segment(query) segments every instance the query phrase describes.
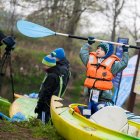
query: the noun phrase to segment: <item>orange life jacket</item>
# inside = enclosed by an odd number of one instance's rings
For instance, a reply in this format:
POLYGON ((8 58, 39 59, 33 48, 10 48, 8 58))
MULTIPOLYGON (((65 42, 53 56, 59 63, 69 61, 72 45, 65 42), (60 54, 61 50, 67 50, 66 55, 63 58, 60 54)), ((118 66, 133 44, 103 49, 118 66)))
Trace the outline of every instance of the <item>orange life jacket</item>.
POLYGON ((96 55, 96 53, 95 52, 91 52, 89 56, 89 60, 87 64, 87 71, 86 75, 87 77, 84 83, 84 87, 85 86, 89 88, 95 88, 101 90, 109 90, 113 88, 113 85, 112 80, 114 77, 112 73, 111 74, 111 69, 112 65, 116 60, 119 61, 121 60, 115 55, 112 55, 109 57, 105 59, 99 64, 98 65, 98 61, 96 55))

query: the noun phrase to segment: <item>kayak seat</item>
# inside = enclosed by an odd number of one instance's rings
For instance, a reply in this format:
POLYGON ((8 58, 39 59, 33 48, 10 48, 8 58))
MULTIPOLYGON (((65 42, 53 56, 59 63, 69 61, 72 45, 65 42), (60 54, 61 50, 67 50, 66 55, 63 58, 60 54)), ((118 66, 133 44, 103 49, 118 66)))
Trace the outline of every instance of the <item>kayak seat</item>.
POLYGON ((91 114, 90 120, 98 124, 113 130, 119 131, 125 133, 129 132, 128 131, 128 121, 125 113, 123 109, 119 107, 115 106, 108 106, 104 107, 92 115, 91 114))

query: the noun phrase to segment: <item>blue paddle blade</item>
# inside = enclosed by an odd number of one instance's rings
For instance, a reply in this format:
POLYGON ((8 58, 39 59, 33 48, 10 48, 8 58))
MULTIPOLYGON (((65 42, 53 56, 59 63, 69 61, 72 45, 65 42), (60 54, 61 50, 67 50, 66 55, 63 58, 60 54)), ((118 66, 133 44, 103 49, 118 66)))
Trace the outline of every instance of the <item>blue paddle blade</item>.
POLYGON ((36 38, 41 37, 45 37, 53 35, 55 35, 55 32, 47 28, 37 24, 27 21, 23 20, 19 20, 18 22, 17 20, 17 27, 20 32, 26 36, 36 38))

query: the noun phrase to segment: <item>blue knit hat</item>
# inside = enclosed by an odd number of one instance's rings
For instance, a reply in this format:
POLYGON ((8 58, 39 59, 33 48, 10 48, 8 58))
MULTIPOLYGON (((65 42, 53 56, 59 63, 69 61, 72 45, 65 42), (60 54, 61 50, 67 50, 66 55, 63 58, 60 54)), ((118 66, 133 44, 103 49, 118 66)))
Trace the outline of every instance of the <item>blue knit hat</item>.
POLYGON ((103 57, 104 59, 110 56, 114 53, 114 48, 113 44, 101 42, 98 47, 101 47, 105 52, 105 56, 103 57))
POLYGON ((51 54, 51 56, 55 57, 61 60, 65 58, 65 52, 63 48, 58 48, 54 50, 51 54))
POLYGON ((52 67, 56 65, 56 58, 51 56, 52 55, 48 55, 44 57, 42 61, 42 63, 48 66, 48 67, 52 67))

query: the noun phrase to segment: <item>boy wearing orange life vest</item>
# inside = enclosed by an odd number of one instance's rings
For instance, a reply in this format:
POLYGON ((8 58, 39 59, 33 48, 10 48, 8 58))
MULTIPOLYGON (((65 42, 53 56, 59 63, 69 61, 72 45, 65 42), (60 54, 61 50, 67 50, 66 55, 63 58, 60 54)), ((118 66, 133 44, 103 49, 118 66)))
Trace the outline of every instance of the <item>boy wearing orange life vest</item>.
POLYGON ((112 98, 113 94, 111 90, 112 90, 113 86, 112 80, 116 74, 126 68, 126 67, 128 63, 129 56, 128 55, 128 48, 124 45, 122 46, 123 50, 123 56, 121 61, 117 56, 113 54, 114 50, 114 46, 112 44, 106 43, 101 43, 97 46, 97 50, 94 52, 91 51, 91 46, 95 41, 94 42, 94 37, 88 37, 88 43, 84 44, 80 51, 80 57, 82 61, 86 67, 87 68, 86 73, 86 78, 84 84, 85 87, 88 88, 88 92, 90 95, 89 100, 88 109, 90 108, 90 110, 85 110, 83 112, 83 109, 79 108, 81 112, 81 114, 89 116, 101 108, 108 105, 114 105, 112 98))

